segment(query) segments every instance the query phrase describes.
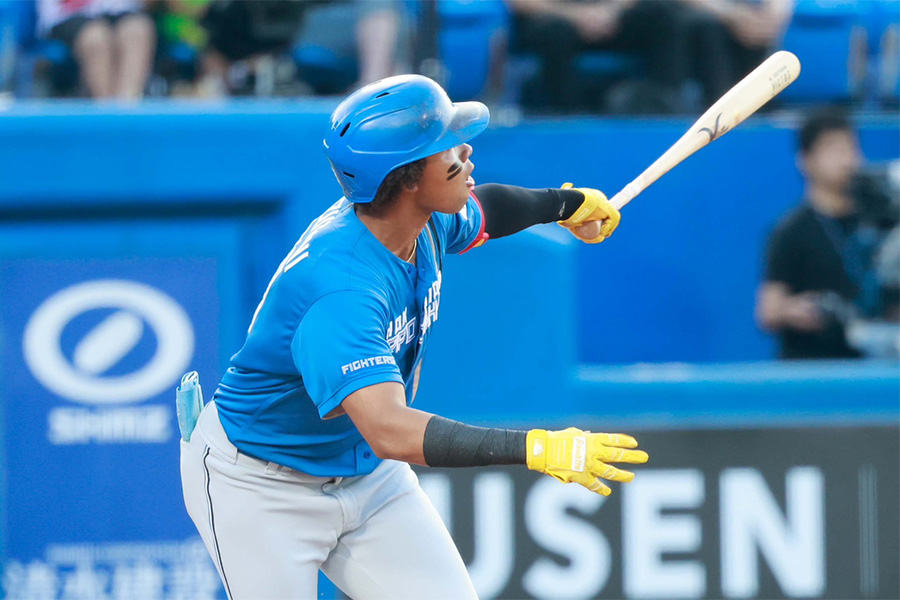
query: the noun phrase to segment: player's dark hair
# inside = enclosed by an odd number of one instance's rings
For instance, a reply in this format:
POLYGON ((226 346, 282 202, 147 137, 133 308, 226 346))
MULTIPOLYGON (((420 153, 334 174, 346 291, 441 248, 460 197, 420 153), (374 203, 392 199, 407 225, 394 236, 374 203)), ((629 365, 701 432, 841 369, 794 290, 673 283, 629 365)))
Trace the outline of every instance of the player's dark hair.
POLYGON ((830 107, 812 112, 803 122, 798 135, 798 143, 801 154, 805 155, 809 153, 822 135, 834 131, 841 131, 854 132, 854 127, 846 112, 836 108, 830 107))
POLYGON ((411 163, 395 168, 384 178, 371 202, 357 205, 357 208, 367 212, 377 213, 389 205, 397 198, 404 188, 411 188, 420 182, 426 166, 426 158, 422 158, 411 163))

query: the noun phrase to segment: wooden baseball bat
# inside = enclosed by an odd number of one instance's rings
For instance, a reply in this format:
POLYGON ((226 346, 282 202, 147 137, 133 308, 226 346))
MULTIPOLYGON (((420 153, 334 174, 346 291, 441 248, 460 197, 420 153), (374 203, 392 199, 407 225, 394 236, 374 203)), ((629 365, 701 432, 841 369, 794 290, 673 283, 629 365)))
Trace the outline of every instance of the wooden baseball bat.
POLYGON ((727 92, 706 111, 689 129, 682 137, 641 174, 609 200, 619 210, 662 176, 685 159, 734 128, 793 82, 800 73, 800 61, 795 55, 787 51, 779 51, 771 56, 727 92))

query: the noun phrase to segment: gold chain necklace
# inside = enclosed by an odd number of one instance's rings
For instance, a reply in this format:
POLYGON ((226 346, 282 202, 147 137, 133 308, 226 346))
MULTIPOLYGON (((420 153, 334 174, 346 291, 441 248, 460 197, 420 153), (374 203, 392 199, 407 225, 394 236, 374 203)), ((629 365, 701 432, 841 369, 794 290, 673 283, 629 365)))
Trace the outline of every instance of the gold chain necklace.
POLYGON ((418 239, 414 240, 414 244, 411 252, 409 256, 405 261, 408 262, 412 262, 412 260, 414 256, 417 249, 417 240, 418 239))

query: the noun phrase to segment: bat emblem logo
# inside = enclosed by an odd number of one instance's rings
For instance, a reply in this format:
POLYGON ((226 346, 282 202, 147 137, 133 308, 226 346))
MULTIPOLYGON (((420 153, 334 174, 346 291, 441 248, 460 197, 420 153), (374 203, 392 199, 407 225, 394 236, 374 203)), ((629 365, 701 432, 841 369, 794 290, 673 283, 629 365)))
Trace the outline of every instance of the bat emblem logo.
POLYGON ((713 129, 706 127, 700 129, 701 132, 705 132, 709 137, 709 143, 725 133, 729 130, 729 126, 725 125, 720 129, 719 127, 722 114, 720 112, 716 119, 713 129))

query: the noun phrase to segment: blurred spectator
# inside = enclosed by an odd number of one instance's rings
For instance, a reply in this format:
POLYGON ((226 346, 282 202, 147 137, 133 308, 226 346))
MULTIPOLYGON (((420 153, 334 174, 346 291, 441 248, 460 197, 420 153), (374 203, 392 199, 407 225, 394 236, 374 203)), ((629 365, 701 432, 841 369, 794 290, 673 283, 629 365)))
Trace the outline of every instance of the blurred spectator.
POLYGON ((747 74, 767 58, 780 42, 793 14, 794 0, 680 0, 693 9, 686 25, 694 50, 693 60, 694 74, 703 87, 706 106, 710 105, 747 74))
POLYGON ((207 12, 212 0, 166 0, 152 2, 152 13, 155 17, 159 39, 159 50, 157 54, 157 70, 169 84, 169 91, 173 96, 195 95, 194 84, 198 78, 199 71, 197 63, 205 52, 209 42, 209 34, 202 21, 207 12))
POLYGON ((215 0, 206 7, 202 23, 209 34, 209 44, 201 58, 202 82, 202 95, 222 95, 228 93, 251 93, 260 87, 255 80, 261 76, 272 77, 266 70, 273 64, 273 56, 287 52, 294 40, 303 18, 306 7, 312 0, 215 0))
POLYGON ((646 65, 647 79, 634 88, 635 94, 625 94, 637 102, 653 100, 660 113, 681 111, 681 86, 687 75, 685 35, 679 17, 682 7, 675 2, 663 0, 507 0, 513 13, 513 46, 516 51, 535 52, 542 61, 538 81, 543 97, 544 107, 523 97, 523 103, 558 112, 578 111, 584 103, 582 82, 575 68, 575 58, 584 50, 607 50, 624 51, 641 57, 646 65))
POLYGON ((400 53, 401 11, 399 0, 333 0, 325 3, 315 3, 309 8, 297 41, 297 46, 305 51, 313 50, 318 53, 324 53, 320 68, 316 68, 319 61, 314 59, 307 62, 300 60, 301 76, 318 94, 338 94, 397 73, 397 60, 400 53))
POLYGON ((890 197, 859 191, 862 158, 855 130, 844 114, 827 110, 812 114, 802 126, 799 135, 798 165, 805 179, 804 204, 785 217, 776 228, 769 243, 765 277, 757 295, 757 317, 762 327, 779 335, 781 358, 858 358, 862 353, 889 355, 891 350, 869 352, 867 335, 876 332, 872 327, 860 329, 859 325, 896 317, 896 296, 885 295, 888 282, 881 281, 876 269, 875 259, 889 229, 896 226, 896 209, 890 207, 890 197), (848 343, 847 333, 852 328, 854 333, 852 343, 848 343))
POLYGON ((48 38, 60 40, 70 48, 78 65, 80 76, 92 98, 113 98, 137 100, 143 97, 144 89, 151 71, 156 43, 156 35, 153 22, 143 11, 143 3, 138 0, 39 0, 38 7, 39 28, 48 38))
MULTIPOLYGON (((280 74, 292 47, 305 50, 296 56, 313 58, 308 62, 299 59, 300 76, 308 87, 305 92, 333 94, 389 76, 395 72, 400 26, 400 0, 167 0, 167 14, 162 20, 167 39, 175 43, 194 47, 200 53, 201 71, 198 94, 204 96, 254 93, 271 94, 283 78, 280 74)), ((295 73, 291 65, 289 78, 294 79, 295 73)), ((293 93, 301 92, 294 86, 293 93)))

